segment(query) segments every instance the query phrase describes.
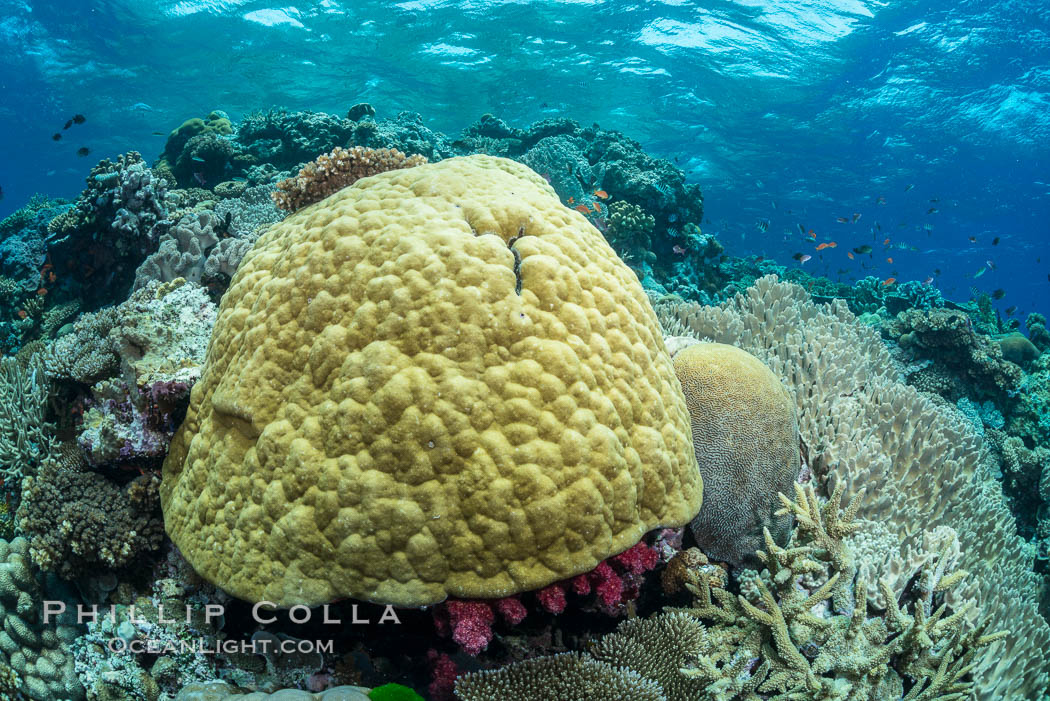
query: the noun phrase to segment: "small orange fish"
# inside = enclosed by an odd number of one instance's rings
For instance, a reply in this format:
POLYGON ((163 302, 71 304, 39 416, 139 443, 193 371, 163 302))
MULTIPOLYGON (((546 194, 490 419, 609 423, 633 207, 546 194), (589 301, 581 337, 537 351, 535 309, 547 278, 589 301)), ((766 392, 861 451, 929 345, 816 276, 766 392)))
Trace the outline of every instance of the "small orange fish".
POLYGON ((24 319, 27 318, 28 314, 26 310, 22 309, 21 309, 19 310, 18 311, 18 315, 20 319, 24 319))
POLYGON ((49 272, 48 277, 49 282, 55 282, 56 278, 56 276, 54 272, 49 272))
POLYGON ((608 198, 609 196, 607 192, 603 190, 595 190, 593 194, 597 197, 604 200, 608 198))
POLYGON ((586 214, 591 212, 590 208, 586 205, 580 204, 575 207, 575 209, 583 214, 586 214))
POLYGON ((829 243, 825 242, 820 244, 816 246, 816 251, 820 251, 830 247, 829 243))
POLYGON ((575 203, 574 197, 570 196, 567 201, 569 205, 571 205, 575 203))
POLYGON ((36 294, 40 296, 44 296, 47 294, 48 290, 46 288, 40 287, 36 292, 36 294))
POLYGON ((855 259, 855 257, 852 252, 847 252, 847 257, 851 260, 855 259))
POLYGON ((883 245, 889 245, 890 241, 891 240, 887 237, 883 242, 883 245))
POLYGON ((886 261, 888 262, 886 263, 892 264, 893 262, 893 258, 891 257, 887 257, 886 261))
POLYGON ((833 241, 829 242, 828 241, 827 246, 830 248, 836 248, 837 246, 837 242, 833 241))
POLYGON ((887 287, 894 284, 896 282, 896 278, 891 277, 887 279, 882 283, 882 286, 887 287))

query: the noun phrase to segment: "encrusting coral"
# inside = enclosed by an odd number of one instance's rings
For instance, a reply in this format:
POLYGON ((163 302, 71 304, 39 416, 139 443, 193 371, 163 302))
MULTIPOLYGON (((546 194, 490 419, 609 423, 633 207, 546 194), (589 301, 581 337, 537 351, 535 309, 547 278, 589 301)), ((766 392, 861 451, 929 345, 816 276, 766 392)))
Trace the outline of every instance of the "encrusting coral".
POLYGON ((689 437, 688 413, 656 320, 636 277, 581 215, 563 206, 543 179, 523 165, 500 158, 473 156, 380 174, 270 228, 243 261, 222 301, 205 369, 164 466, 162 492, 167 532, 198 572, 236 596, 284 605, 321 603, 345 596, 411 607, 447 598, 497 598, 542 587, 593 569, 605 558, 627 550, 655 526, 686 524, 700 508, 702 484, 689 437))
POLYGON ((393 170, 417 166, 428 162, 424 156, 417 155, 409 156, 395 149, 376 149, 358 146, 347 149, 339 147, 303 167, 296 177, 281 181, 272 195, 274 202, 279 208, 294 212, 310 204, 318 202, 362 178, 393 170))
POLYGON ((861 500, 857 519, 884 524, 888 530, 882 535, 896 544, 866 579, 869 598, 879 601, 874 578, 887 578, 893 591, 901 590, 914 570, 911 563, 925 538, 915 523, 931 531, 942 525, 954 529, 961 545, 959 566, 971 572, 967 580, 947 594, 952 606, 970 598, 1009 635, 993 644, 973 661, 978 699, 1035 698, 1046 692, 1050 681, 1050 627, 1036 609, 1043 583, 1033 569, 1034 551, 1020 538, 998 483, 980 468, 981 447, 968 421, 952 407, 943 405, 899 381, 899 368, 874 330, 858 322, 842 302, 816 306, 803 289, 769 276, 717 308, 692 304, 667 304, 657 308, 666 332, 735 345, 761 358, 795 395, 802 439, 809 448, 809 462, 815 475, 834 487, 842 482, 851 490, 870 487, 861 500))
POLYGON ((716 343, 695 343, 673 353, 673 363, 689 408, 694 448, 706 489, 704 507, 690 525, 699 546, 709 557, 738 566, 755 560, 755 553, 762 545, 763 529, 768 527, 777 543, 785 543, 791 524, 790 515, 773 516, 779 507, 776 493, 790 491, 800 469, 798 424, 794 401, 774 374, 753 355, 734 347, 716 343))

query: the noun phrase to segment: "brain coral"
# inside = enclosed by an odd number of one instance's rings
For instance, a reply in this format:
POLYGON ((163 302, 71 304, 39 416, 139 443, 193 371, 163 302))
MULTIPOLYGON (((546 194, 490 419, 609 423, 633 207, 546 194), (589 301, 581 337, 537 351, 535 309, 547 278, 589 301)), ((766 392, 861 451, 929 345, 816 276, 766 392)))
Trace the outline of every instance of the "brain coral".
POLYGON ((631 547, 652 527, 687 523, 700 507, 702 483, 690 442, 688 413, 659 326, 637 279, 581 215, 562 206, 546 181, 523 165, 498 157, 472 156, 370 176, 268 229, 241 263, 221 304, 203 373, 164 466, 162 496, 167 531, 198 572, 238 597, 288 605, 321 603, 343 596, 407 606, 431 604, 447 597, 498 597, 539 587, 594 568, 602 559, 631 547))
POLYGON ((790 494, 800 469, 799 432, 794 401, 771 370, 753 355, 733 346, 717 343, 696 343, 674 353, 673 361, 690 413, 694 448, 706 488, 705 507, 690 524, 695 537, 707 556, 739 565, 753 561, 755 551, 763 548, 763 527, 768 528, 776 541, 784 544, 790 529, 790 515, 774 516, 781 506, 776 493, 790 494))

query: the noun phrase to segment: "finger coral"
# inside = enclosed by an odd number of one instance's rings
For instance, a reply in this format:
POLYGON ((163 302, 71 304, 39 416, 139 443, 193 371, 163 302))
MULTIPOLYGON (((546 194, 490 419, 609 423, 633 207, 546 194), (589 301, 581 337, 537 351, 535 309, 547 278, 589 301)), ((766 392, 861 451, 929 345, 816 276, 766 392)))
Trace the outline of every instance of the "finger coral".
POLYGON ((362 181, 268 229, 241 263, 222 302, 203 373, 164 466, 162 494, 167 532, 199 573, 238 597, 287 605, 318 604, 345 596, 412 607, 457 598, 498 598, 541 587, 593 569, 604 559, 628 549, 658 525, 684 525, 700 508, 702 484, 689 436, 688 413, 654 314, 636 278, 583 216, 563 206, 543 179, 519 163, 475 155, 392 172, 362 181))
POLYGON ((349 149, 338 147, 303 167, 296 177, 278 182, 276 191, 272 193, 273 200, 279 208, 293 212, 323 199, 363 178, 392 170, 412 167, 426 163, 428 159, 419 155, 408 156, 396 149, 378 149, 356 146, 349 149))
POLYGON ((123 567, 142 554, 156 549, 163 540, 163 528, 157 512, 157 477, 145 474, 122 488, 97 473, 73 469, 62 469, 47 463, 36 476, 24 480, 18 516, 22 528, 29 540, 29 553, 36 564, 44 570, 54 572, 67 579, 74 579, 100 567, 113 569, 123 567))
POLYGON ((800 470, 798 425, 794 401, 771 370, 751 354, 732 346, 716 343, 697 343, 675 353, 672 360, 689 408, 694 448, 705 485, 705 505, 690 526, 700 548, 711 558, 737 565, 754 562, 756 550, 761 549, 763 528, 769 528, 778 544, 785 543, 792 522, 789 515, 773 516, 780 507, 777 492, 789 492, 800 470))
MULTIPOLYGON (((924 540, 922 530, 946 526, 957 532, 962 554, 958 566, 970 572, 970 577, 947 594, 955 605, 970 598, 1010 634, 975 657, 976 696, 980 699, 1037 698, 1050 685, 1050 628, 1036 609, 1042 582, 1033 569, 1033 551, 1021 540, 998 483, 979 469, 981 447, 966 418, 898 381, 898 368, 876 332, 856 320, 842 302, 816 306, 803 289, 770 276, 757 281, 753 287, 716 308, 690 304, 666 304, 658 310, 667 333, 704 338, 741 347, 762 359, 796 396, 801 438, 809 447, 809 464, 833 488, 841 482, 851 491, 870 486, 859 503, 857 519, 884 524, 895 546, 868 578, 868 596, 878 601, 873 578, 888 578, 894 592, 904 588, 913 569, 908 563, 924 540)), ((965 340, 972 333, 952 322, 951 332, 965 340)))

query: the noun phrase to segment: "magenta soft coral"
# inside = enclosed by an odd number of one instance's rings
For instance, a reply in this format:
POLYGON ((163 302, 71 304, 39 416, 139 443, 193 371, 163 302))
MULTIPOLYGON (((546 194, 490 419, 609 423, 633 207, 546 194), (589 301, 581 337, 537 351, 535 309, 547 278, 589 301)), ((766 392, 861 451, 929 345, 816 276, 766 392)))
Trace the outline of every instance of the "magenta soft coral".
MULTIPOLYGON (((643 543, 639 543, 628 550, 602 562, 592 571, 555 583, 535 592, 536 601, 543 610, 551 614, 561 614, 568 605, 567 595, 570 589, 575 595, 586 596, 594 592, 599 610, 611 616, 621 615, 628 602, 638 598, 645 573, 656 567, 660 560, 659 551, 643 543)), ((451 636, 467 654, 476 655, 486 648, 493 638, 492 626, 497 612, 507 625, 515 626, 527 616, 528 609, 516 595, 492 601, 479 601, 449 600, 436 607, 433 614, 436 628, 439 634, 451 636)))

